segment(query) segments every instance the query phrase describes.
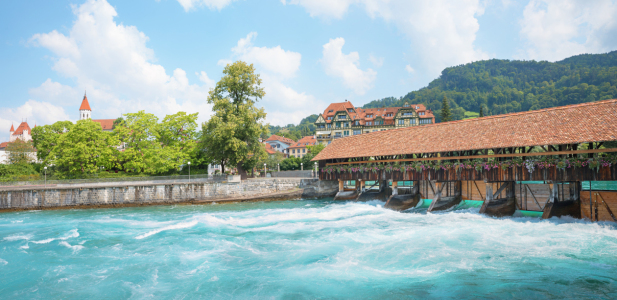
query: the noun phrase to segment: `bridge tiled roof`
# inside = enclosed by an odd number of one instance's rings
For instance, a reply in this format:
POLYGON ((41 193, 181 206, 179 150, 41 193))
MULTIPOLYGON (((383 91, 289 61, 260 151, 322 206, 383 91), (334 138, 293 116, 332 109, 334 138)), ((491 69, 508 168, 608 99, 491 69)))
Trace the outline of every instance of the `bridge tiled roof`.
POLYGON ((313 160, 322 160, 338 158, 364 157, 443 152, 529 146, 553 145, 609 141, 617 140, 617 99, 609 100, 523 112, 457 121, 410 127, 350 136, 335 140, 317 155, 313 160))

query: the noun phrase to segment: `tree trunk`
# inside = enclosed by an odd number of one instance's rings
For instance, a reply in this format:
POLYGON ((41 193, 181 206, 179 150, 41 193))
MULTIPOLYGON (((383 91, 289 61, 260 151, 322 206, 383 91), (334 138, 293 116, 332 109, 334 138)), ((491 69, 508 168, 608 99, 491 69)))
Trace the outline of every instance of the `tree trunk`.
POLYGON ((241 162, 237 164, 237 170, 239 175, 241 176, 241 180, 246 180, 248 177, 246 170, 244 170, 242 166, 242 162, 241 162))
POLYGON ((224 160, 221 160, 221 174, 224 174, 225 170, 225 167, 224 160))

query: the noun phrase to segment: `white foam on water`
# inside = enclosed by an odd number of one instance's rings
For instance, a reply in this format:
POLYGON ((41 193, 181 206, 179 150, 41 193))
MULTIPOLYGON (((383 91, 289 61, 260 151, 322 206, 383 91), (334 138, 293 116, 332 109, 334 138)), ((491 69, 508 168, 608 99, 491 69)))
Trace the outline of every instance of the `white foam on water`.
POLYGON ((26 244, 18 248, 21 249, 29 249, 29 245, 27 242, 26 244))
POLYGON ((63 241, 58 244, 61 245, 73 250, 73 252, 76 252, 82 249, 84 249, 84 246, 80 245, 71 245, 65 241, 63 241))
POLYGON ((33 243, 38 244, 47 244, 53 241, 57 240, 61 240, 63 241, 68 239, 73 238, 79 237, 78 229, 72 229, 74 230, 70 230, 69 232, 62 236, 57 238, 50 238, 42 240, 36 241, 32 241, 33 243))
POLYGON ((23 240, 27 240, 31 239, 33 235, 31 234, 18 234, 14 235, 8 236, 2 239, 5 241, 10 241, 23 240))
POLYGON ((142 239, 161 232, 164 231, 177 229, 181 229, 193 227, 199 223, 198 221, 191 221, 189 222, 183 222, 172 225, 167 226, 159 229, 153 230, 141 235, 140 235, 134 238, 136 239, 142 239))

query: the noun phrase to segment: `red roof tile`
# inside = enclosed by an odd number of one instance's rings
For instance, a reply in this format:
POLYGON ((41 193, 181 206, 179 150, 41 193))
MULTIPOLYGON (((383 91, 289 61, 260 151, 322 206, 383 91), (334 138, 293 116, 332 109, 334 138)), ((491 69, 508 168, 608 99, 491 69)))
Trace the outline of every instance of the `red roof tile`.
POLYGON ((14 131, 14 127, 12 123, 10 130, 10 132, 13 132, 14 131))
POLYGON ((97 120, 92 120, 92 121, 100 123, 103 130, 112 130, 113 128, 113 122, 116 120, 114 119, 95 119, 97 120))
POLYGON ((265 141, 275 141, 277 140, 287 144, 290 145, 294 143, 296 143, 291 139, 287 138, 276 135, 272 135, 265 141))
POLYGON ((10 142, 3 142, 1 143, 0 144, 0 149, 3 149, 7 147, 9 143, 10 142))
MULTIPOLYGON (((330 123, 333 121, 328 119, 328 117, 334 117, 335 114, 340 111, 346 111, 350 117, 350 121, 354 121, 359 120, 361 125, 365 125, 364 121, 373 121, 375 118, 380 117, 385 120, 392 119, 392 121, 399 110, 408 107, 397 107, 375 108, 369 108, 365 109, 361 108, 355 108, 351 102, 347 101, 346 102, 336 103, 331 103, 326 109, 322 115, 326 123, 330 123)), ((434 122, 434 116, 431 110, 426 110, 426 107, 422 104, 412 104, 408 106, 414 109, 419 114, 423 113, 423 115, 419 115, 420 118, 433 118, 433 124, 434 122)), ((394 123, 392 122, 385 122, 386 125, 394 123)))
POLYGON ((271 145, 267 143, 265 143, 265 149, 268 154, 276 154, 277 152, 277 151, 273 149, 271 145))
POLYGON ((84 97, 80 107, 79 110, 91 110, 90 106, 89 105, 88 99, 87 98, 85 94, 84 97))
POLYGON ((479 118, 396 129, 352 136, 335 140, 317 155, 313 160, 322 160, 338 158, 365 157, 425 153, 431 153, 513 147, 568 144, 591 142, 613 141, 617 139, 617 99, 589 103, 479 118))
POLYGON ((313 135, 309 136, 306 136, 301 139, 297 142, 289 147, 290 148, 303 148, 307 146, 312 146, 316 144, 316 140, 315 136, 311 136, 313 135))
POLYGON ((21 135, 25 129, 26 130, 31 134, 31 129, 27 123, 28 122, 22 122, 18 127, 13 133, 13 135, 21 135))

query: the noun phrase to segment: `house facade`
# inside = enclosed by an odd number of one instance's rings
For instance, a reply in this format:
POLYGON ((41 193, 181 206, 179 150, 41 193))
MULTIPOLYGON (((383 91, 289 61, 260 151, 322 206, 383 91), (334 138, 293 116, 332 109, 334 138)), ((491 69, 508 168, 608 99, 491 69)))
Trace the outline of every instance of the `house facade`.
POLYGON ((287 157, 288 153, 287 149, 296 142, 291 139, 287 138, 276 135, 272 135, 267 139, 265 141, 266 144, 270 145, 273 150, 280 152, 286 155, 287 157))
MULTIPOLYGON (((4 164, 8 163, 8 154, 6 150, 10 143, 14 142, 18 139, 27 142, 32 140, 31 129, 27 122, 21 122, 15 131, 13 124, 9 131, 10 135, 9 138, 9 142, 4 142, 0 143, 0 163, 4 163, 4 164)), ((36 161, 36 152, 31 152, 32 159, 36 161)))
POLYGON ((421 104, 411 104, 405 103, 403 107, 374 108, 366 109, 354 107, 351 102, 347 101, 339 103, 331 103, 322 114, 320 114, 315 123, 316 129, 316 139, 318 143, 326 145, 331 143, 335 139, 342 138, 348 136, 400 128, 430 124, 435 123, 435 118, 433 112, 421 104))
POLYGON ((316 145, 317 141, 317 140, 315 136, 306 136, 301 139, 297 142, 293 144, 288 148, 289 156, 289 157, 293 157, 300 158, 304 157, 308 152, 307 146, 312 146, 316 145))
MULTIPOLYGON (((80 116, 80 120, 91 119, 91 115, 92 111, 89 104, 86 94, 85 94, 79 109, 80 116)), ((92 121, 99 123, 101 126, 103 131, 109 132, 113 131, 113 123, 116 119, 92 119, 92 121)))

